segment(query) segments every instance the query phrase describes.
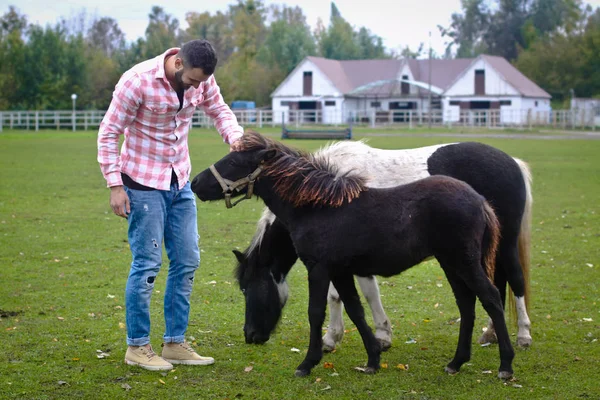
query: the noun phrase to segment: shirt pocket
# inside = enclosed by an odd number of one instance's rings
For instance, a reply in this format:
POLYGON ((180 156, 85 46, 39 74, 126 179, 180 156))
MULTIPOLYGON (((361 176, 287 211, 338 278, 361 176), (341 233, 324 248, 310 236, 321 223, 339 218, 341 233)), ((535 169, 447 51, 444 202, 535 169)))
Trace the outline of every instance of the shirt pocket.
POLYGON ((171 126, 175 123, 175 117, 177 112, 177 108, 164 103, 145 103, 142 107, 142 119, 144 124, 154 128, 163 128, 171 126))

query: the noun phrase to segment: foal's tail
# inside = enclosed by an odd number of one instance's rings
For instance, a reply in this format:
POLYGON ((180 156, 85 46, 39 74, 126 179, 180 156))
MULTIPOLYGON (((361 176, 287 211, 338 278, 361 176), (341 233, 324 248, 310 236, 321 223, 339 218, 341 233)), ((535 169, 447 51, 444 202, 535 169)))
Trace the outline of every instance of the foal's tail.
MULTIPOLYGON (((524 294, 526 309, 529 310, 530 298, 530 258, 531 236, 532 214, 532 206, 533 200, 531 187, 532 183, 532 175, 529 167, 527 163, 519 159, 515 159, 522 173, 526 189, 526 199, 518 239, 519 260, 522 270, 524 282, 524 294)), ((509 284, 509 310, 516 315, 516 307, 514 295, 509 284)))
POLYGON ((494 279, 496 255, 500 238, 500 224, 494 211, 490 204, 486 201, 484 201, 483 208, 486 224, 486 228, 484 232, 484 237, 482 249, 482 256, 486 273, 486 274, 493 283, 494 279))

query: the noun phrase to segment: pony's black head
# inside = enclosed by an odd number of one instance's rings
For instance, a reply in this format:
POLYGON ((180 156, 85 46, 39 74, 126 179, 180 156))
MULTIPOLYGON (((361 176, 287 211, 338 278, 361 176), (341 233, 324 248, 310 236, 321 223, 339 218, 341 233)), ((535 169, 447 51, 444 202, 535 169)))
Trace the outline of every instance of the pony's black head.
POLYGON ((236 276, 241 290, 245 298, 245 317, 244 332, 246 343, 251 344, 263 344, 269 339, 270 335, 275 329, 281 316, 282 310, 287 300, 288 287, 284 276, 275 277, 272 271, 261 263, 259 250, 255 248, 243 253, 233 249, 239 263, 236 269, 236 276))
MULTIPOLYGON (((223 179, 233 182, 252 175, 256 171, 258 166, 274 156, 274 151, 265 149, 252 149, 254 150, 239 151, 231 152, 214 164, 214 168, 223 179)), ((209 168, 196 175, 193 180, 191 186, 193 192, 203 201, 219 200, 225 198, 225 192, 215 173, 209 168)), ((245 193, 248 187, 244 186, 237 190, 233 190, 230 196, 235 197, 245 193)))

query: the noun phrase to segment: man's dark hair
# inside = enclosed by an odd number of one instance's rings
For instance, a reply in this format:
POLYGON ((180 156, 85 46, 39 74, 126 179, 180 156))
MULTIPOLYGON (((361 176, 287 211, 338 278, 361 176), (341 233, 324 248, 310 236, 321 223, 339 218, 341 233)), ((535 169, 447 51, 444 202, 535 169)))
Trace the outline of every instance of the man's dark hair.
POLYGON ((205 75, 212 75, 216 69, 217 59, 216 53, 212 45, 206 39, 195 39, 197 40, 192 40, 184 44, 180 49, 179 54, 182 58, 184 67, 189 68, 201 68, 205 75))

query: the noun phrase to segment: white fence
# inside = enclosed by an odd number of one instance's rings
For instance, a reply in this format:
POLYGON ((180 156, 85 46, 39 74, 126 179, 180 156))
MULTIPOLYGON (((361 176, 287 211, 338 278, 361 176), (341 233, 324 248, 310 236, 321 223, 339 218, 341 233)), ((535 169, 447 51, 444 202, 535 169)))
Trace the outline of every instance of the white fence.
MULTIPOLYGON (((458 113, 449 111, 444 114, 441 110, 429 112, 413 111, 357 111, 342 113, 336 116, 330 114, 335 111, 288 111, 280 112, 269 110, 236 110, 235 113, 241 126, 248 127, 280 126, 283 120, 287 125, 295 127, 315 125, 346 125, 352 122, 355 126, 378 127, 396 127, 412 128, 421 126, 470 127, 488 128, 511 127, 529 128, 534 127, 552 127, 566 129, 585 129, 600 126, 600 116, 590 110, 556 110, 548 112, 539 112, 528 110, 464 110, 458 113), (337 121, 340 123, 328 124, 323 121, 337 121)), ((97 130, 105 112, 98 110, 88 111, 0 111, 0 132, 4 129, 24 129, 37 131, 42 129, 97 130)), ((213 127, 213 121, 200 110, 193 115, 192 127, 213 127)))

